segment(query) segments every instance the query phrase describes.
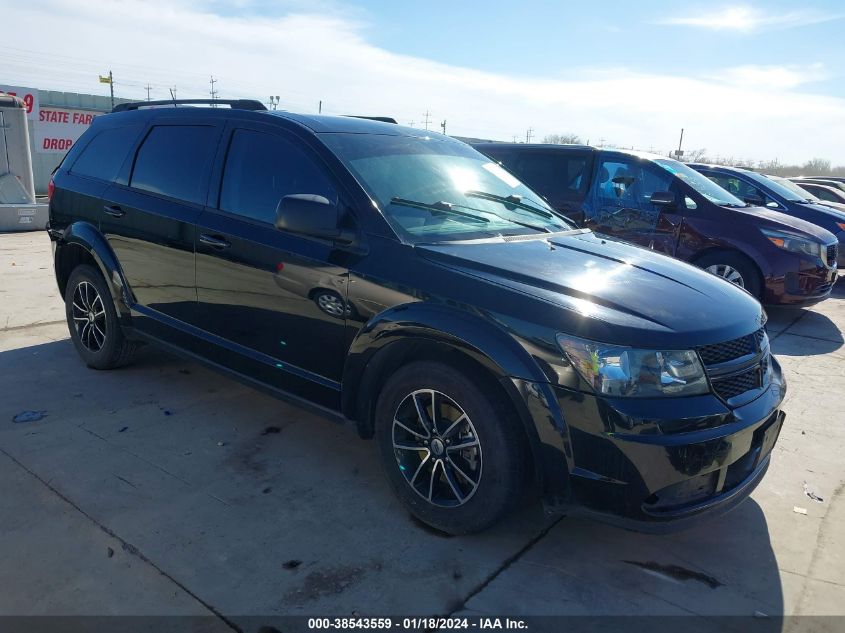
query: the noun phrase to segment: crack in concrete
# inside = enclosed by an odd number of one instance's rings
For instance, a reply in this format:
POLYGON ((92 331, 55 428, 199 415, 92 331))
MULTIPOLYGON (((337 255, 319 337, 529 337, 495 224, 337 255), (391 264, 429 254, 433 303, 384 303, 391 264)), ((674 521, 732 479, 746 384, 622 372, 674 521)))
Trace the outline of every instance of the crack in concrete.
POLYGON ((212 605, 200 597, 141 552, 139 548, 124 539, 108 527, 100 522, 52 485, 0 446, 0 452, 28 474, 38 481, 59 498, 87 519, 104 533, 120 542, 123 550, 139 559, 154 569, 215 616, 236 633, 243 633, 242 629, 212 605))
POLYGON ((552 521, 548 526, 543 529, 514 554, 507 558, 470 592, 457 607, 453 608, 447 615, 450 616, 459 611, 466 608, 467 603, 474 597, 480 593, 505 571, 531 549, 548 534, 555 527, 567 517, 562 515, 552 521))
MULTIPOLYGON (((1 329, 0 332, 7 332, 23 330, 31 328, 37 328, 67 323, 66 319, 61 319, 61 320, 38 322, 10 327, 7 325, 1 329)), ((7 324, 9 319, 7 318, 7 324)))

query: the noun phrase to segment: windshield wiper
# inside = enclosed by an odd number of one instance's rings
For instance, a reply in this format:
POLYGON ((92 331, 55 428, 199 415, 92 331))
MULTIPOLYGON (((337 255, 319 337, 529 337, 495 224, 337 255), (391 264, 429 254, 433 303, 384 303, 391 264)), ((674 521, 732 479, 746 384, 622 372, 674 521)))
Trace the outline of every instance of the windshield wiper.
POLYGON ((390 202, 396 205, 422 209, 435 213, 451 214, 463 217, 476 222, 485 223, 491 222, 488 218, 470 213, 453 209, 454 204, 444 201, 439 201, 435 203, 427 203, 406 199, 399 197, 393 197, 390 202))
POLYGON ((541 232, 551 233, 553 229, 543 226, 537 225, 508 217, 503 216, 489 210, 484 210, 476 209, 462 205, 454 205, 482 213, 490 214, 505 221, 527 228, 541 232))
POLYGON ((551 229, 524 222, 500 215, 488 210, 482 210, 476 209, 462 205, 455 205, 446 201, 439 201, 435 203, 427 203, 405 199, 398 197, 391 198, 391 203, 403 206, 422 209, 435 213, 451 214, 466 218, 476 222, 489 223, 489 219, 474 213, 459 210, 454 207, 458 207, 481 213, 489 214, 510 223, 541 232, 552 232, 551 229))
POLYGON ((554 215, 535 206, 522 202, 522 197, 515 194, 505 197, 481 191, 470 190, 463 193, 469 197, 475 197, 500 203, 506 206, 512 206, 523 209, 550 220, 554 215))

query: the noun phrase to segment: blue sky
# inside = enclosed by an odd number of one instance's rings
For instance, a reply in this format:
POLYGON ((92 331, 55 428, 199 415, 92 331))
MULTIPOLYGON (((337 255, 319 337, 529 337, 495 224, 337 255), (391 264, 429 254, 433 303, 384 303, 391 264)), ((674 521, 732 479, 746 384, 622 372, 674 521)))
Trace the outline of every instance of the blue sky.
POLYGON ((30 0, 4 9, 9 24, 0 47, 0 83, 101 93, 108 88, 95 82, 97 73, 114 69, 119 96, 146 97, 143 86, 150 82, 153 97, 165 98, 174 85, 179 96, 206 96, 212 72, 222 97, 280 95, 282 108, 309 112, 322 100, 325 113, 383 113, 417 125, 428 110, 434 123, 446 119, 448 133, 498 139, 523 138, 530 127, 539 141, 546 134, 572 132, 594 142, 602 139, 622 146, 669 151, 683 126, 687 148, 706 148, 710 156, 802 162, 818 155, 845 165, 845 4, 828 0, 813 0, 807 5, 783 2, 550 2, 531 0, 510 3, 430 0, 424 3, 379 0, 357 3, 330 0, 87 0, 30 0), (32 25, 38 25, 39 38, 30 37, 32 25))

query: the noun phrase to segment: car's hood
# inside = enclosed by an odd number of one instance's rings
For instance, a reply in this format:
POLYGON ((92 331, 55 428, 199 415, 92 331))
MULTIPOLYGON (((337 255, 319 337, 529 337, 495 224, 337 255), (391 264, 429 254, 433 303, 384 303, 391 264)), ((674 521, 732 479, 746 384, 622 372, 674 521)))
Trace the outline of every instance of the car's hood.
POLYGON ((816 206, 828 207, 837 211, 842 215, 845 215, 845 203, 834 202, 830 201, 819 201, 812 203, 816 206))
MULTIPOLYGON (((808 221, 765 207, 754 206, 742 208, 730 208, 729 210, 743 216, 750 218, 761 228, 777 229, 800 233, 804 233, 814 237, 822 243, 829 243, 833 238, 833 234, 821 227, 808 221)), ((836 214, 834 210, 821 207, 817 207, 820 212, 836 214)))
POLYGON ((761 325, 763 314, 760 304, 745 291, 722 279, 695 267, 655 252, 586 231, 521 241, 489 240, 418 246, 418 253, 430 260, 499 286, 497 312, 513 314, 530 312, 531 319, 570 334, 605 342, 670 349, 683 349, 691 346, 727 340, 750 333, 761 325), (549 309, 550 304, 562 309, 549 309))
POLYGON ((832 202, 815 202, 813 203, 799 203, 805 207, 833 217, 837 221, 841 222, 845 221, 845 205, 832 202))

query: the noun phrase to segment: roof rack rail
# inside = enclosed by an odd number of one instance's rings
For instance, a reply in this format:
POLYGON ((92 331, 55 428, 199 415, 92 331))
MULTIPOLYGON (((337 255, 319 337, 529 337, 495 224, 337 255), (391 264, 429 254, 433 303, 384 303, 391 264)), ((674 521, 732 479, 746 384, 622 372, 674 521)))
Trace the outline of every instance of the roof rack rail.
POLYGON ((183 105, 229 105, 231 109, 235 109, 255 111, 263 111, 267 110, 266 106, 258 100, 246 99, 173 99, 169 100, 143 101, 122 103, 114 106, 112 112, 132 111, 149 107, 157 107, 170 106, 177 107, 183 105))
POLYGON ((377 121, 394 124, 398 124, 397 120, 391 117, 377 116, 353 115, 344 115, 350 118, 356 118, 377 121))

